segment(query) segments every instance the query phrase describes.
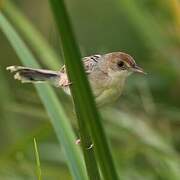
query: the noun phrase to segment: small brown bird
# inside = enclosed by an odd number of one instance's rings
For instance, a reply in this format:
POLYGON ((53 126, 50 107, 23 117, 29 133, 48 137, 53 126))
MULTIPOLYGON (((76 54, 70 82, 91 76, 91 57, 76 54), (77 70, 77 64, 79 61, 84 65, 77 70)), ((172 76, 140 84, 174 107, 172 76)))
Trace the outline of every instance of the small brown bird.
MULTIPOLYGON (((96 101, 99 106, 112 102, 118 99, 122 92, 126 79, 131 73, 136 72, 140 73, 145 74, 142 68, 139 67, 131 56, 125 53, 121 52, 113 52, 108 54, 100 55, 94 55, 87 57, 83 58, 84 67, 86 72, 93 91, 94 96, 96 101)), ((24 83, 28 83, 49 82, 54 85, 63 89, 66 93, 70 95, 69 85, 72 84, 68 80, 65 65, 59 71, 55 71, 39 69, 35 69, 26 67, 18 66, 10 66, 6 68, 11 72, 15 73, 14 78, 19 80, 24 83)))

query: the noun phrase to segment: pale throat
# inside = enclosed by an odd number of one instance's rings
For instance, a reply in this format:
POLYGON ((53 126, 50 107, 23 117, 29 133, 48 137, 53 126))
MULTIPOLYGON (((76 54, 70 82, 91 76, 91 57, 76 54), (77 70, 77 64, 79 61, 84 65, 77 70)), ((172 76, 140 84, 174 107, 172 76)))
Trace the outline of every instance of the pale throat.
POLYGON ((96 97, 96 101, 99 106, 113 102, 118 99, 121 94, 124 87, 125 81, 127 79, 128 75, 128 71, 114 72, 115 71, 108 71, 108 82, 106 88, 97 96, 96 97))
POLYGON ((111 70, 109 70, 108 74, 111 79, 111 85, 119 87, 117 86, 121 87, 124 86, 125 81, 127 78, 131 73, 125 70, 124 72, 124 70, 120 71, 117 71, 115 72, 111 70))

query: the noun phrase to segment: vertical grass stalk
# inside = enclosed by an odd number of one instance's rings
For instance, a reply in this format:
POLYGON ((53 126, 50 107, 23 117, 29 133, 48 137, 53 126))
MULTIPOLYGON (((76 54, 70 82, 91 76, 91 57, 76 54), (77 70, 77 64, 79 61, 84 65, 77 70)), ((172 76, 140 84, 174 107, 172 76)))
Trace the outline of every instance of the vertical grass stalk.
POLYGON ((91 143, 94 143, 94 147, 95 153, 97 159, 104 179, 110 180, 110 179, 114 180, 118 179, 118 177, 109 147, 107 141, 103 127, 101 123, 100 117, 95 105, 88 81, 87 80, 81 60, 81 56, 74 37, 71 26, 66 9, 65 5, 63 0, 49 0, 51 5, 60 35, 61 38, 63 51, 69 79, 72 82, 71 91, 74 101, 75 108, 78 120, 79 127, 80 129, 80 133, 83 149, 84 154, 89 176, 92 180, 96 178, 91 175, 98 170, 95 159, 90 158, 91 155, 93 158, 92 150, 87 150, 91 143), (90 135, 93 141, 94 142, 90 142, 90 135))

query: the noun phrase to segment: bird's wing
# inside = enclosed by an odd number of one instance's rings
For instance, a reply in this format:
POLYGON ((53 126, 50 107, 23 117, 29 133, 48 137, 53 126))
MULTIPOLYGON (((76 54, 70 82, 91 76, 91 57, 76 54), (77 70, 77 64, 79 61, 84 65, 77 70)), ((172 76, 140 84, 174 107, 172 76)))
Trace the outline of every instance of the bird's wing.
MULTIPOLYGON (((97 64, 101 57, 101 55, 91 55, 93 56, 89 56, 82 58, 84 66, 86 73, 89 73, 87 74, 91 73, 95 65, 97 64)), ((64 64, 60 70, 61 73, 66 73, 66 68, 64 64)))
POLYGON ((91 73, 93 69, 97 64, 101 57, 101 55, 94 55, 86 57, 83 58, 84 66, 86 73, 91 73))

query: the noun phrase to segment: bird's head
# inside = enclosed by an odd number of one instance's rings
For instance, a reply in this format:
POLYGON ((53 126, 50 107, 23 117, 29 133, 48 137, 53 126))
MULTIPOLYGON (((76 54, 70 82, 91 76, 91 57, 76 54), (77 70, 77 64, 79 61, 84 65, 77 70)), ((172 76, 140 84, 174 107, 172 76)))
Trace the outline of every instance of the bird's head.
POLYGON ((145 74, 144 70, 136 64, 135 60, 129 55, 125 53, 119 52, 112 52, 114 53, 104 54, 105 62, 103 67, 106 72, 107 73, 111 76, 122 76, 126 77, 134 72, 141 73, 141 74, 145 74))

